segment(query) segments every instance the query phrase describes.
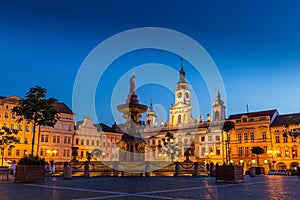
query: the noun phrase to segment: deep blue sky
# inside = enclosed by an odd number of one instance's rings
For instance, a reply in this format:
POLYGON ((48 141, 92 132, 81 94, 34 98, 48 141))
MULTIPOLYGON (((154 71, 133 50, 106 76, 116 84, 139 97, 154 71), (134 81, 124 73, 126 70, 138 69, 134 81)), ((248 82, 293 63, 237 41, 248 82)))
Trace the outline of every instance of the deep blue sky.
MULTIPOLYGON (((0 95, 4 96, 17 95, 23 98, 30 87, 38 84, 48 89, 48 97, 52 96, 65 103, 71 107, 73 86, 77 71, 89 52, 101 42, 113 35, 126 30, 141 27, 162 27, 172 29, 183 33, 191 37, 204 47, 216 64, 223 78, 227 95, 227 114, 246 112, 246 103, 251 111, 277 108, 280 113, 300 112, 299 78, 300 72, 300 3, 296 1, 215 1, 159 1, 154 0, 148 1, 113 0, 101 1, 17 1, 10 0, 0 2, 0 58, 1 74, 0 95)), ((167 52, 151 50, 133 52, 121 57, 110 66, 101 80, 98 87, 96 99, 96 107, 99 120, 110 125, 114 122, 110 108, 110 100, 113 87, 122 75, 135 66, 154 62, 168 65, 178 70, 180 65, 178 56, 167 52)), ((168 113, 169 104, 174 102, 173 93, 157 85, 147 85, 137 90, 141 103, 148 104, 151 97, 154 104, 162 104, 168 113)), ((195 73, 189 63, 185 63, 186 75, 190 82, 196 90, 200 103, 200 113, 204 115, 210 112, 211 106, 210 98, 206 87, 201 77, 195 73)), ((76 113, 78 121, 89 113, 76 113)), ((125 102, 126 96, 120 96, 125 102)), ((177 81, 174 79, 174 89, 177 81)))

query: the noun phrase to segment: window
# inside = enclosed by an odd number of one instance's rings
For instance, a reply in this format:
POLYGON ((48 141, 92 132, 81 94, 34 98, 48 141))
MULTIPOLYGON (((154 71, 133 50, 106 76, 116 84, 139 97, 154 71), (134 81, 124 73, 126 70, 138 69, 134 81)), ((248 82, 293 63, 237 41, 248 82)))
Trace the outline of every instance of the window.
POLYGON ((105 142, 103 142, 103 147, 105 147, 105 142))
POLYGON ((15 115, 16 114, 12 113, 12 119, 15 119, 15 115))
POLYGON ((205 140, 205 136, 202 136, 201 138, 201 142, 204 142, 205 140))
POLYGON ((284 143, 287 143, 288 141, 288 137, 283 137, 284 139, 284 143))
POLYGON ((238 155, 241 156, 242 156, 243 148, 244 147, 238 147, 238 155))
POLYGON ((12 154, 12 149, 8 148, 7 153, 8 156, 11 156, 12 154))
POLYGON ((25 129, 26 132, 29 132, 29 126, 26 126, 25 129))
POLYGON ((216 141, 220 141, 220 136, 216 136, 215 139, 216 141))
POLYGON ((44 150, 42 148, 40 151, 40 156, 44 156, 44 150))
POLYGON ((81 145, 84 145, 84 139, 81 139, 81 145))
POLYGON ((238 133, 238 141, 241 143, 242 138, 242 134, 240 133, 238 133))
POLYGON ((28 144, 28 138, 24 138, 24 144, 28 144))
POLYGON ((53 136, 53 143, 60 143, 60 136, 53 136))
POLYGON ((22 131, 22 125, 18 125, 18 131, 22 131))
POLYGON ((48 142, 49 140, 49 135, 45 135, 45 142, 48 142))
POLYGON ((94 140, 93 139, 91 143, 93 143, 90 145, 94 146, 94 140))
POLYGON ((44 142, 45 140, 45 135, 43 133, 41 136, 41 142, 44 142))
POLYGON ((275 142, 278 143, 280 143, 280 137, 278 136, 275 137, 275 142))
POLYGON ((254 133, 252 131, 250 134, 250 138, 251 142, 254 142, 254 133))
POLYGON ((248 156, 249 154, 249 147, 245 147, 245 156, 248 156))
POLYGON ((4 123, 3 127, 6 128, 7 128, 7 123, 4 123))
POLYGON ((4 114, 5 119, 6 118, 8 118, 8 113, 6 111, 4 114))
POLYGON ((81 157, 85 156, 84 155, 84 152, 82 150, 80 153, 81 157))
POLYGON ((220 148, 218 147, 216 147, 216 155, 220 155, 220 148))
POLYGON ((156 144, 155 140, 152 140, 152 145, 155 145, 156 144))
POLYGON ((64 144, 67 144, 67 138, 69 137, 65 136, 64 137, 64 144))
POLYGON ((97 140, 96 143, 97 146, 99 146, 99 140, 97 140))
POLYGON ((79 140, 80 139, 76 138, 75 143, 77 146, 79 144, 79 140))
POLYGON ((115 146, 114 142, 113 144, 112 142, 112 148, 116 147, 115 146))
POLYGON ((266 132, 262 132, 262 137, 264 143, 266 140, 266 132))
POLYGON ((64 149, 63 152, 63 157, 66 157, 67 152, 68 151, 64 149))
POLYGON ((212 136, 208 136, 208 141, 212 141, 212 136))
POLYGON ((292 137, 292 142, 296 142, 296 138, 294 137, 292 137))
POLYGON ((14 130, 14 124, 11 124, 11 125, 10 129, 13 130, 14 130))
POLYGON ((294 149, 293 148, 292 153, 293 158, 296 157, 298 157, 297 152, 297 151, 298 150, 294 149))
POLYGON ((285 150, 285 157, 288 157, 289 155, 289 151, 287 150, 285 150))
POLYGON ((86 145, 90 145, 90 142, 88 138, 86 141, 86 145))
POLYGON ((248 139, 248 133, 244 133, 244 140, 247 141, 248 139))
POLYGON ((67 143, 70 144, 71 144, 71 137, 68 137, 68 139, 67 143))
POLYGON ((27 155, 27 150, 24 150, 24 156, 27 155))
POLYGON ((67 150, 67 157, 71 156, 70 155, 70 150, 67 150))
POLYGON ((267 146, 263 146, 264 152, 267 153, 267 146))
POLYGON ((20 150, 16 150, 16 156, 20 156, 20 150))

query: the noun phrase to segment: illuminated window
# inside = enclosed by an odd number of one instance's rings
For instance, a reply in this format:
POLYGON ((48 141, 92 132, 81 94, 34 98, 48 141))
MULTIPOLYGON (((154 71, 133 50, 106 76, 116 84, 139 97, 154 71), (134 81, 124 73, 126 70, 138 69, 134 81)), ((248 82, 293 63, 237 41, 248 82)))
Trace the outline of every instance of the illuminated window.
POLYGON ((238 141, 241 143, 242 138, 242 134, 240 133, 238 133, 238 141))
POLYGON ((243 151, 243 147, 238 147, 238 155, 241 156, 242 156, 243 151))
POLYGON ((28 144, 28 138, 24 138, 24 144, 28 144))
POLYGON ((20 156, 20 150, 16 150, 16 156, 20 156))
POLYGON ((266 132, 262 132, 262 139, 265 143, 266 139, 266 132))
POLYGON ((275 142, 278 143, 280 143, 280 137, 278 136, 275 137, 275 142))
POLYGON ((254 142, 254 133, 252 131, 250 134, 250 138, 251 142, 254 142))
POLYGON ((14 124, 11 124, 11 125, 10 129, 13 130, 14 130, 14 124))
POLYGON ((248 139, 248 133, 244 133, 244 140, 247 141, 248 139))
POLYGON ((249 154, 249 147, 245 147, 245 156, 248 156, 249 154))

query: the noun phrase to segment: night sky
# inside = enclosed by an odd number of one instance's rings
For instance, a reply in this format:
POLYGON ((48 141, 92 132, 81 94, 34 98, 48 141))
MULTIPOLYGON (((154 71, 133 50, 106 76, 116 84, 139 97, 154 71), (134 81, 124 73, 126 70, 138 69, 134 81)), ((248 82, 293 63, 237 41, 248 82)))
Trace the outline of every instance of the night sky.
MULTIPOLYGON (((97 45, 114 35, 127 30, 143 27, 161 27, 177 31, 186 35, 199 43, 207 52, 216 65, 223 80, 226 96, 227 115, 246 112, 247 103, 250 111, 257 111, 277 108, 282 113, 300 112, 299 78, 300 72, 300 3, 296 1, 230 1, 160 1, 121 0, 93 1, 21 1, 8 0, 0 2, 0 59, 1 73, 0 96, 7 96, 16 95, 23 98, 31 86, 39 85, 48 89, 48 97, 54 97, 63 102, 73 109, 76 115, 76 120, 81 120, 85 117, 91 117, 90 113, 72 106, 72 98, 73 88, 77 73, 85 59, 97 45)), ((168 66, 176 70, 180 70, 180 55, 170 52, 154 49, 141 49, 122 55, 111 63, 101 77, 98 84, 95 99, 95 107, 99 121, 110 125, 115 121, 120 122, 118 117, 113 119, 113 113, 117 113, 111 99, 114 90, 119 80, 134 67, 149 63, 157 63, 168 66)), ((158 83, 147 84, 137 88, 136 92, 139 96, 140 103, 148 105, 151 98, 158 113, 158 120, 168 118, 168 111, 170 104, 174 102, 174 92, 179 77, 171 78, 167 74, 163 74, 173 88, 169 89, 158 83)), ((199 114, 205 115, 211 112, 212 100, 206 84, 201 76, 194 68, 189 61, 184 58, 184 67, 187 79, 194 90, 198 99, 199 111, 193 111, 193 117, 199 120, 199 114)), ((118 95, 118 102, 125 102, 129 88, 128 76, 124 91, 118 95)), ((148 74, 141 75, 136 73, 136 84, 148 74)), ((87 87, 90 82, 87 78, 87 87)), ((192 106, 196 102, 192 100, 192 106)))

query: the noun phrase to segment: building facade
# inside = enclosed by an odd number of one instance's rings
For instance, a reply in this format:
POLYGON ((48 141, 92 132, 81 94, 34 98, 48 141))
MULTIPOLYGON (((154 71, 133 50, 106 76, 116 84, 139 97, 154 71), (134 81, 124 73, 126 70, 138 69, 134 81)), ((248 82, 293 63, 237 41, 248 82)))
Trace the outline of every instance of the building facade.
POLYGON ((80 161, 86 161, 90 154, 92 161, 98 161, 105 160, 111 161, 118 160, 118 143, 122 136, 122 134, 115 130, 102 123, 98 124, 93 124, 92 119, 88 118, 83 119, 85 120, 76 123, 76 131, 74 139, 74 146, 78 148, 78 154, 77 159, 80 161))
POLYGON ((221 164, 223 161, 223 152, 221 139, 222 133, 222 125, 226 117, 226 108, 223 101, 221 99, 221 95, 218 91, 212 110, 213 110, 213 120, 208 113, 205 121, 201 115, 199 121, 192 118, 192 107, 190 103, 190 94, 189 85, 185 78, 185 72, 181 63, 181 68, 179 72, 179 80, 177 83, 177 88, 175 91, 175 101, 174 105, 171 105, 169 119, 164 125, 160 124, 157 124, 155 112, 154 112, 151 101, 146 117, 146 125, 144 129, 144 138, 147 138, 146 155, 146 160, 170 160, 170 156, 164 154, 161 150, 160 146, 164 146, 163 140, 168 132, 169 133, 173 134, 176 141, 176 145, 179 150, 176 154, 175 160, 182 161, 186 159, 185 154, 189 152, 191 161, 203 161, 208 163, 212 162, 221 164))
MULTIPOLYGON (((52 160, 55 162, 59 162, 70 161, 71 157, 71 150, 72 142, 74 131, 74 113, 63 103, 59 102, 54 105, 59 110, 58 120, 55 127, 39 127, 36 128, 36 133, 34 149, 34 155, 38 154, 44 158, 48 161, 52 160)), ((31 152, 32 141, 33 131, 33 125, 24 121, 18 123, 16 118, 19 118, 12 113, 12 108, 18 105, 21 98, 14 96, 8 97, 0 97, 0 127, 8 127, 11 129, 18 129, 18 138, 20 143, 15 145, 15 148, 7 149, 4 154, 4 158, 7 160, 18 160, 31 152)))

